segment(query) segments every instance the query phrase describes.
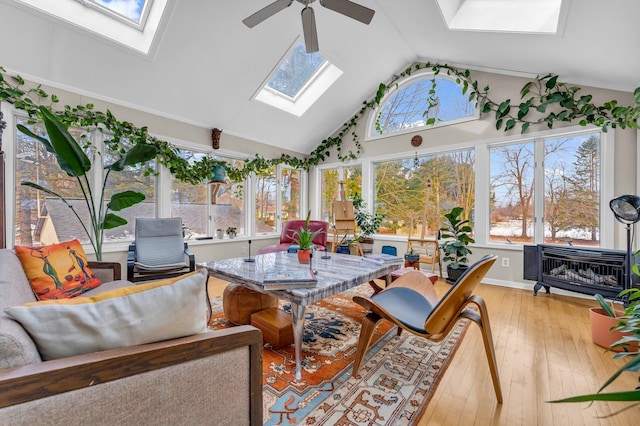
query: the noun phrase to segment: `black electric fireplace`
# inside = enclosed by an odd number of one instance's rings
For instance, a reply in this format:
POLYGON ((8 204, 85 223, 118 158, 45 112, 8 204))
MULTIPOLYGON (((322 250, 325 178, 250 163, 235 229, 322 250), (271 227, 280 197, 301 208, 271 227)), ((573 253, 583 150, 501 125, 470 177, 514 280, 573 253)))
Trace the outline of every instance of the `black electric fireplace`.
POLYGON ((616 297, 619 292, 629 287, 625 269, 627 253, 621 250, 567 246, 549 245, 540 244, 535 246, 524 246, 524 279, 537 281, 534 287, 534 297, 542 286, 550 294, 550 287, 554 287, 591 295, 598 293, 605 297, 612 298, 616 297))

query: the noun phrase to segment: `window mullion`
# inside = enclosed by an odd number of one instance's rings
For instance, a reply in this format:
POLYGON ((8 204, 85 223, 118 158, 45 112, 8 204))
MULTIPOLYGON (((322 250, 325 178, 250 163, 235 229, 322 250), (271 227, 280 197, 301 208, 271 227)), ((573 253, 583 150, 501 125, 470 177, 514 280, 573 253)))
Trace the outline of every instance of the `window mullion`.
POLYGON ((535 160, 534 175, 534 236, 533 243, 540 244, 544 243, 545 237, 545 222, 544 218, 545 196, 545 169, 544 165, 545 153, 545 139, 534 139, 534 156, 535 160))

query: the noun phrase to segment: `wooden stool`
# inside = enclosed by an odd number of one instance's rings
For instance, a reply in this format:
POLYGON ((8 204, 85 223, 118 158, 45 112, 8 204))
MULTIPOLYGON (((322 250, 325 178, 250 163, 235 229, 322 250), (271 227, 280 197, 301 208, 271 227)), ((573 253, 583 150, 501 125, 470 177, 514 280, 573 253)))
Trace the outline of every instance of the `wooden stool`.
POLYGON ((269 295, 255 291, 237 284, 230 284, 224 289, 223 296, 223 310, 227 319, 234 324, 239 325, 248 325, 251 321, 251 316, 253 313, 278 306, 278 298, 274 296, 269 295))
POLYGON ((263 340, 276 348, 289 345, 293 343, 293 332, 291 319, 290 315, 277 308, 271 308, 251 314, 251 325, 261 330, 263 334, 263 340))

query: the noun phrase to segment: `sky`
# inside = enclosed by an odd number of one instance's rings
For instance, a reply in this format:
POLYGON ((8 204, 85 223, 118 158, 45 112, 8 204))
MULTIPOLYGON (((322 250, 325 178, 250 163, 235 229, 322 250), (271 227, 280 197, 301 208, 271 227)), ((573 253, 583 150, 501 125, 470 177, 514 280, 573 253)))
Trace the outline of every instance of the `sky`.
POLYGON ((135 22, 139 22, 142 11, 146 0, 91 0, 96 3, 103 6, 108 9, 113 11, 130 19, 135 22))

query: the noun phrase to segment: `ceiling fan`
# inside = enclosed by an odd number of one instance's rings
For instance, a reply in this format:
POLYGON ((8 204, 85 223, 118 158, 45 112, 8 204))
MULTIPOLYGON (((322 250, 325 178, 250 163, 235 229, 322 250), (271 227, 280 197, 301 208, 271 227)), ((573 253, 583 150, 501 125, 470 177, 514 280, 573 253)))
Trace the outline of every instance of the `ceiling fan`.
MULTIPOLYGON (((324 7, 366 24, 370 23, 376 11, 347 0, 319 0, 320 4, 324 7)), ((319 49, 316 25, 314 11, 309 5, 316 0, 296 0, 305 6, 301 13, 302 17, 303 31, 306 49, 307 53, 317 52, 319 49)), ((290 6, 294 0, 277 0, 242 21, 247 27, 252 28, 266 19, 290 6)))

